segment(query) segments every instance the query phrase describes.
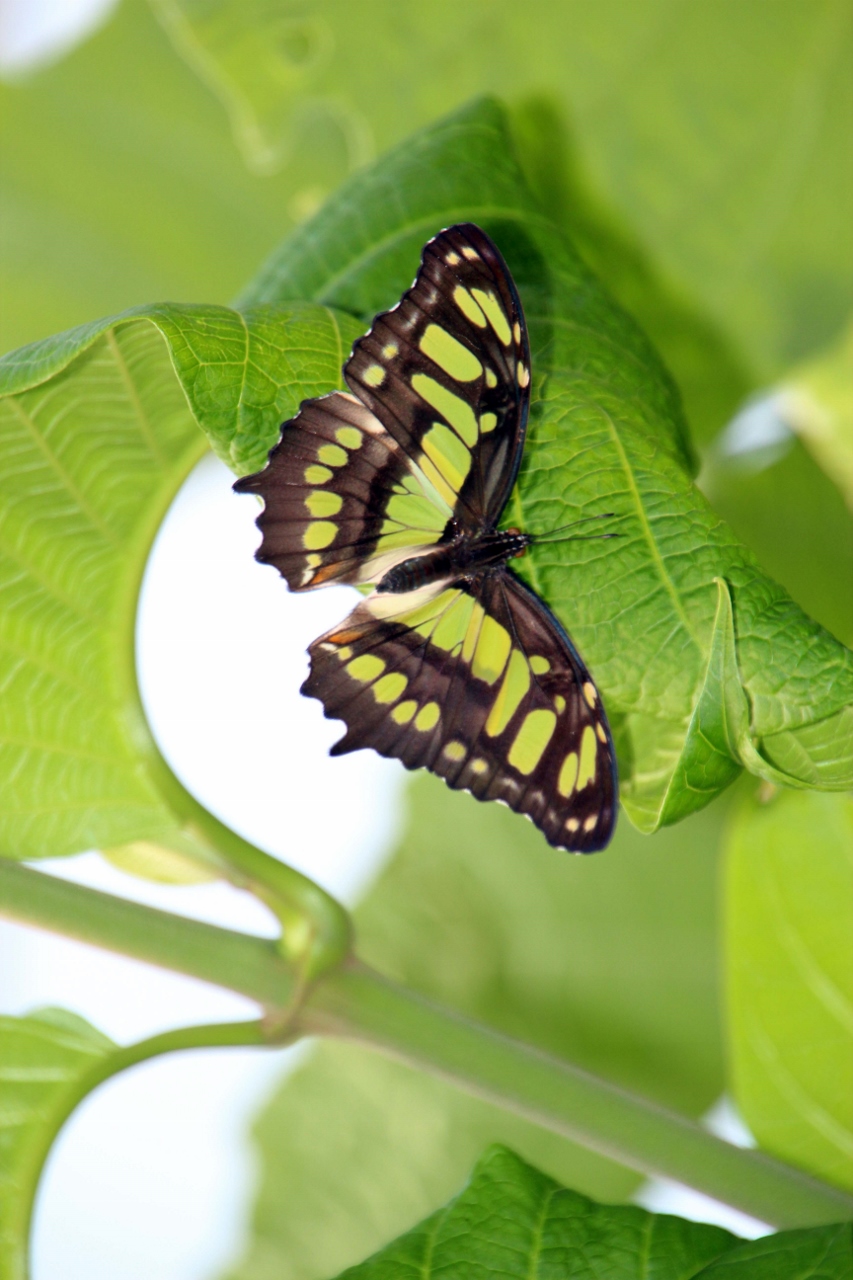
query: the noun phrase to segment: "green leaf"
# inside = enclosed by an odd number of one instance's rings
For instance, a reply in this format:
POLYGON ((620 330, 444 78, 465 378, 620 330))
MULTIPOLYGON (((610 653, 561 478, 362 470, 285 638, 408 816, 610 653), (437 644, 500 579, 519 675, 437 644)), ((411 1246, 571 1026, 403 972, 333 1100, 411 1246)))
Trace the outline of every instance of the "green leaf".
POLYGON ((112 1042, 79 1016, 61 1009, 43 1009, 21 1018, 0 1015, 0 1084, 4 1103, 0 1115, 0 1277, 4 1280, 22 1280, 26 1272, 27 1232, 36 1185, 49 1144, 68 1112, 68 1097, 77 1095, 82 1080, 116 1048, 112 1042))
POLYGON ((643 248, 656 274, 748 368, 753 379, 768 381, 809 351, 827 344, 845 321, 853 289, 848 139, 851 32, 845 5, 829 0, 802 8, 774 2, 757 9, 728 0, 705 6, 625 5, 621 0, 509 3, 408 3, 392 0, 303 4, 292 13, 260 0, 225 0, 213 6, 193 0, 155 0, 180 28, 179 48, 225 101, 244 138, 251 130, 269 155, 281 147, 303 113, 334 114, 354 139, 372 138, 381 150, 476 94, 490 91, 513 101, 546 94, 577 134, 583 167, 615 218, 643 248))
MULTIPOLYGON (((359 953, 380 971, 425 995, 683 1112, 699 1116, 720 1096, 724 1083, 718 1012, 715 892, 722 812, 720 803, 649 840, 622 821, 604 858, 568 858, 546 846, 532 826, 501 806, 480 804, 423 774, 409 787, 407 827, 396 855, 356 913, 359 953)), ((322 1280, 381 1246, 453 1193, 486 1144, 503 1141, 561 1180, 599 1199, 625 1200, 638 1185, 635 1174, 437 1080, 355 1046, 323 1042, 294 1076, 286 1080, 254 1125, 263 1171, 254 1217, 254 1243, 234 1274, 245 1280, 322 1280)))
POLYGON ((409 1274, 428 1280, 447 1275, 472 1276, 480 1274, 522 1280, 559 1276, 561 1280, 590 1280, 605 1275, 611 1280, 684 1280, 702 1273, 704 1264, 729 1251, 736 1238, 720 1228, 652 1214, 638 1208, 600 1205, 562 1186, 501 1146, 487 1151, 474 1170, 469 1184, 442 1209, 359 1266, 342 1273, 349 1280, 387 1280, 409 1274))
POLYGON ((260 308, 242 314, 223 308, 164 305, 99 322, 12 353, 0 362, 0 499, 4 513, 0 537, 0 578, 4 591, 0 643, 4 695, 0 721, 0 755, 5 782, 0 807, 0 854, 13 858, 43 857, 146 840, 186 854, 189 843, 145 769, 149 738, 139 708, 133 668, 133 634, 137 593, 151 541, 173 494, 209 442, 237 470, 260 466, 279 423, 305 397, 321 394, 338 384, 341 359, 358 327, 320 307, 260 308))
POLYGON ((728 837, 726 885, 726 978, 733 1084, 738 1104, 761 1145, 782 1158, 839 1185, 853 1187, 853 802, 845 796, 782 792, 764 804, 748 799, 737 809, 728 837))
MULTIPOLYGON (((838 737, 836 715, 853 702, 853 655, 813 622, 771 581, 713 512, 691 482, 689 450, 677 396, 653 351, 627 317, 617 308, 534 204, 515 162, 503 114, 493 102, 482 102, 420 134, 345 185, 314 219, 285 242, 247 292, 246 302, 310 299, 357 313, 365 320, 396 301, 413 276, 422 242, 442 226, 468 217, 495 235, 520 287, 531 331, 534 377, 530 432, 518 488, 507 519, 531 532, 556 528, 581 515, 613 509, 620 538, 609 542, 564 543, 534 548, 518 569, 559 614, 595 673, 615 727, 625 807, 634 822, 647 832, 706 803, 735 773, 726 765, 711 782, 689 736, 705 686, 717 618, 719 578, 726 581, 734 605, 736 661, 727 665, 728 680, 744 687, 750 717, 730 760, 754 769, 762 759, 761 739, 825 721, 827 737, 838 737)), ((837 786, 853 784, 853 748, 833 750, 833 765, 824 772, 812 739, 807 779, 792 773, 793 782, 837 786)))

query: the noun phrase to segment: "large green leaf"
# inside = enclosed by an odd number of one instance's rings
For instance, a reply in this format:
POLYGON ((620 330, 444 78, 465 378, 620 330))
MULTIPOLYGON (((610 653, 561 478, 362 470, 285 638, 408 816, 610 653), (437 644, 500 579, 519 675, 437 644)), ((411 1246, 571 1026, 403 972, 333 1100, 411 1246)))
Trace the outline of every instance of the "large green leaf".
POLYGON ((320 307, 261 308, 241 314, 224 308, 161 306, 93 324, 13 353, 0 361, 0 502, 0 582, 4 591, 0 634, 3 698, 0 714, 0 756, 4 781, 0 810, 0 854, 18 858, 51 856, 145 839, 183 849, 174 819, 144 770, 145 733, 139 719, 133 670, 133 631, 138 590, 147 554, 163 513, 193 462, 210 442, 237 469, 260 465, 270 435, 302 398, 326 392, 338 383, 341 360, 358 327, 320 307))
POLYGON ((558 612, 592 667, 615 725, 626 809, 645 831, 674 820, 711 799, 735 774, 740 762, 759 772, 774 772, 762 757, 762 742, 825 722, 816 739, 834 742, 828 765, 810 741, 805 778, 789 749, 783 766, 794 783, 840 787, 853 782, 853 738, 838 718, 853 700, 853 655, 813 622, 772 582, 709 507, 690 479, 686 432, 677 397, 652 350, 541 214, 523 184, 499 108, 485 101, 424 132, 345 185, 316 217, 284 243, 245 295, 248 302, 309 298, 369 317, 393 303, 411 279, 423 241, 442 226, 465 217, 479 222, 497 238, 519 284, 531 330, 534 378, 530 433, 518 489, 507 513, 512 522, 532 532, 556 528, 579 516, 610 509, 617 513, 619 540, 535 547, 519 570, 558 612), (712 777, 707 772, 707 750, 693 713, 707 692, 714 631, 727 620, 719 614, 719 579, 732 595, 736 660, 728 672, 747 711, 738 738, 730 740, 712 777))
POLYGON ((853 289, 848 135, 849 131, 851 32, 848 7, 838 0, 797 7, 775 0, 756 8, 730 0, 674 8, 660 0, 640 6, 621 0, 509 3, 384 0, 301 4, 296 11, 259 0, 154 0, 183 52, 225 102, 244 145, 268 159, 284 146, 303 112, 341 120, 353 140, 373 137, 382 149, 477 93, 495 92, 512 100, 546 94, 575 128, 583 166, 618 218, 644 247, 656 269, 736 346, 759 379, 774 376, 791 360, 829 341, 844 321, 853 289))
MULTIPOLYGON (((424 774, 409 788, 407 826, 398 851, 356 914, 359 953, 381 971, 443 1003, 679 1110, 700 1116, 725 1087, 717 1008, 716 880, 722 812, 720 803, 649 839, 623 821, 604 857, 570 859, 546 846, 533 827, 499 805, 483 805, 424 774)), ((254 1217, 253 1245, 237 1271, 242 1280, 321 1280, 377 1248, 451 1195, 488 1142, 505 1142, 564 1182, 602 1200, 625 1200, 637 1186, 637 1175, 425 1075, 358 1048, 325 1043, 278 1092, 255 1124, 263 1171, 254 1217)))
POLYGON ((448 1276, 498 1276, 511 1280, 541 1280, 559 1276, 561 1280, 688 1280, 716 1276, 777 1280, 848 1280, 853 1273, 850 1224, 781 1233, 768 1241, 741 1243, 723 1229, 667 1216, 657 1216, 640 1209, 597 1204, 559 1184, 502 1147, 489 1150, 475 1167, 469 1184, 443 1208, 359 1266, 347 1270, 339 1280, 393 1280, 413 1274, 425 1280, 448 1276))
POLYGON ((0 1117, 0 1280, 22 1280, 26 1273, 27 1230, 36 1185, 47 1148, 69 1108, 68 1098, 77 1097, 85 1078, 116 1049, 112 1042, 77 1015, 58 1009, 44 1009, 22 1018, 0 1016, 0 1086, 3 1095, 0 1117))
POLYGON ((730 1047, 735 1095, 747 1121, 762 1146, 786 1160, 840 1185, 853 1187, 853 802, 850 797, 782 792, 765 804, 747 798, 735 812, 728 838, 726 890, 726 961, 730 1047))

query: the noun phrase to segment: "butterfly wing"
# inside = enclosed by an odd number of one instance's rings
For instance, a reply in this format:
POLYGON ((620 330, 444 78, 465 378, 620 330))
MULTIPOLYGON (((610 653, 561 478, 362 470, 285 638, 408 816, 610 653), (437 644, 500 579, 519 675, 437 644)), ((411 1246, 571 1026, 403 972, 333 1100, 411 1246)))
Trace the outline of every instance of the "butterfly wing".
POLYGON ((292 590, 307 590, 333 581, 351 583, 376 581, 396 560, 439 542, 453 511, 369 410, 351 394, 337 392, 303 403, 296 417, 284 426, 282 436, 263 471, 236 481, 235 491, 259 493, 265 504, 257 522, 263 537, 255 557, 278 568, 292 590))
POLYGON ((415 283, 395 308, 377 317, 369 333, 356 343, 343 375, 353 394, 339 392, 303 403, 296 417, 285 424, 265 470, 237 481, 235 490, 260 494, 266 504, 258 523, 263 535, 257 558, 277 566, 294 591, 333 582, 376 582, 394 562, 439 543, 452 520, 458 528, 475 532, 496 522, 514 482, 523 449, 529 397, 529 348, 522 310, 510 274, 492 242, 480 229, 466 223, 443 232, 427 244, 415 283))
POLYGON ((474 531, 496 522, 514 484, 523 450, 529 401, 530 359, 526 325, 514 282, 495 244, 474 224, 460 224, 443 232, 426 244, 415 283, 393 310, 377 316, 369 333, 357 342, 344 371, 347 384, 447 498, 461 527, 474 531))
POLYGON ((607 844, 615 824, 617 788, 615 758, 606 717, 596 688, 563 629, 545 605, 506 569, 473 580, 398 596, 374 592, 345 621, 310 645, 311 670, 302 692, 323 702, 326 717, 344 720, 347 728, 333 755, 369 746, 383 755, 399 758, 407 768, 427 767, 454 787, 468 790, 481 800, 497 799, 531 818, 553 846, 591 853, 607 844))

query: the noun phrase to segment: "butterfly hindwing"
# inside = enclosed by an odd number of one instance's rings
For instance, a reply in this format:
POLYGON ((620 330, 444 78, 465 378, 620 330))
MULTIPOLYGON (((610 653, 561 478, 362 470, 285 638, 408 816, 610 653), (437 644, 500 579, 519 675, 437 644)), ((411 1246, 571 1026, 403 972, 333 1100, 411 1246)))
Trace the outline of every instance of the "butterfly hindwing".
POLYGON ((304 402, 295 418, 286 423, 265 470, 237 481, 237 491, 259 493, 266 505, 258 521, 263 536, 257 559, 276 565, 293 590, 305 590, 331 582, 375 582, 394 561, 439 542, 449 521, 473 531, 497 519, 513 484, 523 448, 529 391, 529 349, 522 311, 509 274, 492 242, 476 227, 465 225, 446 230, 426 245, 416 282, 396 307, 376 318, 369 333, 357 342, 343 373, 354 395, 340 392, 304 402))
POLYGON ((614 825, 616 801, 615 759, 606 719, 596 688, 559 624, 538 598, 505 569, 466 583, 403 596, 373 595, 359 605, 343 623, 310 645, 311 671, 302 691, 323 701, 326 716, 345 721, 347 733, 332 751, 336 754, 368 746, 413 768, 425 767, 443 777, 451 787, 469 790, 480 799, 496 799, 531 817, 553 845, 588 853, 606 845, 614 825))

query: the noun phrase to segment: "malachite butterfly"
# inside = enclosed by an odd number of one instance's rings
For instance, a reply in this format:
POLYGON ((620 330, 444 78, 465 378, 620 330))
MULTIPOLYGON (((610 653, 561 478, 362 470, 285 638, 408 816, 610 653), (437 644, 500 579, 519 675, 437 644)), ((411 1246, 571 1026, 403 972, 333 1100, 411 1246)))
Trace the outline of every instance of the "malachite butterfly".
POLYGON ((327 717, 344 721, 347 730, 331 754, 371 747, 412 769, 424 767, 482 800, 497 800, 530 817, 553 846, 593 853, 611 839, 617 809, 617 775, 611 735, 599 693, 566 632, 547 606, 507 566, 535 539, 497 526, 518 473, 525 441, 530 389, 530 353, 522 306, 509 271, 491 238, 471 223, 447 228, 426 244, 416 282, 393 309, 377 316, 368 334, 357 341, 342 373, 348 389, 304 402, 283 430, 264 470, 238 480, 234 489, 263 497, 258 559, 279 569, 293 591, 306 591, 332 582, 374 586, 346 619, 310 645, 311 671, 301 691, 322 701, 327 717))

